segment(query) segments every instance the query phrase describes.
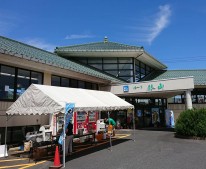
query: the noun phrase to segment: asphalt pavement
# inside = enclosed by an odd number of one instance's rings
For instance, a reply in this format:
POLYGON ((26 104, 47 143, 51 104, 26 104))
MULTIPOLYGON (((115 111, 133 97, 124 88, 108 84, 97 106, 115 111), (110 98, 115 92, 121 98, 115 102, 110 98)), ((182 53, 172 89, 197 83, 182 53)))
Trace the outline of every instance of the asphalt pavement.
MULTIPOLYGON (((168 131, 157 131, 139 130, 135 130, 135 141, 132 140, 133 136, 126 137, 113 141, 112 151, 109 150, 109 144, 104 145, 95 147, 90 150, 83 152, 78 155, 68 158, 66 164, 66 168, 73 169, 206 169, 206 140, 179 139, 174 137, 174 132, 168 131)), ((116 131, 120 134, 127 134, 132 132, 127 130, 125 131, 116 131)), ((41 167, 43 168, 50 163, 46 163, 41 167)))
MULTIPOLYGON (((181 139, 174 137, 174 132, 168 131, 159 131, 139 130, 135 130, 135 141, 132 140, 134 136, 130 135, 131 131, 127 130, 116 131, 120 135, 129 134, 124 137, 120 137, 112 141, 112 152, 109 148, 109 143, 103 144, 97 144, 92 147, 73 154, 66 159, 66 168, 71 169, 206 169, 206 140, 181 139)), ((53 164, 52 160, 39 164, 29 168, 33 168, 43 169, 47 168, 53 164)))

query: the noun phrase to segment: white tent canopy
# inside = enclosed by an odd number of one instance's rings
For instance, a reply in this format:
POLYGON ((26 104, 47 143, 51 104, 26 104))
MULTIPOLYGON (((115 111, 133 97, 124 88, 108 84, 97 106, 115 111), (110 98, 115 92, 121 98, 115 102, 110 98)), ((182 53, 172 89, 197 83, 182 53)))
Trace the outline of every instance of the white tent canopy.
MULTIPOLYGON (((10 106, 6 112, 7 115, 33 115, 50 114, 65 113, 65 109, 66 103, 74 103, 75 105, 74 111, 96 111, 94 110, 103 111, 120 110, 129 109, 133 109, 133 124, 135 127, 134 114, 134 106, 120 98, 110 92, 90 90, 73 88, 59 87, 42 85, 32 84, 14 103, 10 106)), ((65 141, 63 142, 63 162, 65 168, 65 141)), ((65 140, 65 127, 63 131, 64 135, 63 140, 65 140)), ((7 123, 6 125, 5 135, 7 136, 7 123)), ((110 137, 110 147, 111 145, 111 134, 110 137)), ((6 156, 6 148, 5 150, 4 156, 6 156)), ((65 123, 65 115, 64 117, 64 125, 65 123)), ((5 146, 6 144, 6 137, 5 138, 5 146)), ((6 121, 8 121, 8 117, 6 121)), ((108 115, 109 117, 109 112, 108 115)))
POLYGON ((14 103, 10 106, 6 112, 9 115, 29 115, 54 114, 59 112, 64 113, 65 103, 75 103, 74 111, 92 111, 96 110, 103 111, 117 110, 132 109, 135 107, 134 106, 120 98, 110 92, 90 90, 73 88, 59 87, 42 85, 32 84, 14 103))

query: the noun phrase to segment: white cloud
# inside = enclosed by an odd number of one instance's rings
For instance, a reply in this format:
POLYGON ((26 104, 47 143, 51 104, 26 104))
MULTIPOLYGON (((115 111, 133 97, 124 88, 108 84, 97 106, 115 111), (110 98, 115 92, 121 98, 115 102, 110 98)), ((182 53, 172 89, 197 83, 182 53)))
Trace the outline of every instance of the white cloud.
POLYGON ((140 26, 137 28, 141 35, 140 41, 144 41, 150 44, 154 41, 156 37, 158 37, 163 30, 167 27, 170 21, 170 17, 172 12, 171 9, 170 5, 162 5, 164 6, 159 6, 159 10, 157 14, 154 15, 150 21, 146 23, 147 22, 141 23, 145 26, 140 26))
POLYGON ((68 40, 75 39, 83 39, 88 38, 92 38, 95 36, 88 34, 70 34, 72 35, 68 35, 64 38, 66 39, 70 39, 68 40))
POLYGON ((42 39, 36 38, 32 39, 30 39, 24 40, 25 43, 30 45, 33 46, 34 46, 41 49, 46 50, 50 52, 53 52, 56 46, 52 44, 46 42, 42 39))
POLYGON ((149 30, 151 31, 148 37, 148 42, 151 43, 152 43, 153 40, 162 32, 164 28, 166 28, 169 22, 169 21, 171 14, 171 10, 169 5, 163 5, 165 6, 160 6, 159 9, 158 17, 156 19, 154 23, 154 26, 149 30))

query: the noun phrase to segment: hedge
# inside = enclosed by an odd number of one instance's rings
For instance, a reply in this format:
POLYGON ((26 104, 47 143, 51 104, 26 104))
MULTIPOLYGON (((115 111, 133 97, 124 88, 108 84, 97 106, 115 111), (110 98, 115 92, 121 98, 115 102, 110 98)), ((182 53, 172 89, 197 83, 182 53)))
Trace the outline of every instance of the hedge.
POLYGON ((178 118, 175 125, 175 129, 176 135, 188 136, 197 137, 206 137, 206 109, 194 109, 190 110, 186 110, 182 112, 181 113, 178 118))

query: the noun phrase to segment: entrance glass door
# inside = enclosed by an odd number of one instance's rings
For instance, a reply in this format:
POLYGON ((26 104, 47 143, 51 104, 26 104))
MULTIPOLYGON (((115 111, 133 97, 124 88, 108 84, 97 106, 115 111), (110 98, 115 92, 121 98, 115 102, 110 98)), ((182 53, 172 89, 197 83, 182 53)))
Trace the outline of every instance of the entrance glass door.
POLYGON ((148 127, 150 127, 152 123, 152 118, 151 114, 150 109, 142 108, 140 110, 139 108, 136 112, 137 119, 136 124, 137 128, 148 127))
POLYGON ((144 127, 150 127, 151 126, 152 118, 150 109, 143 109, 143 117, 144 123, 144 127))

